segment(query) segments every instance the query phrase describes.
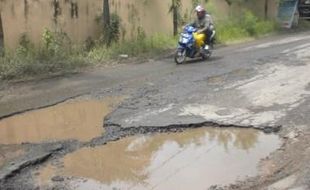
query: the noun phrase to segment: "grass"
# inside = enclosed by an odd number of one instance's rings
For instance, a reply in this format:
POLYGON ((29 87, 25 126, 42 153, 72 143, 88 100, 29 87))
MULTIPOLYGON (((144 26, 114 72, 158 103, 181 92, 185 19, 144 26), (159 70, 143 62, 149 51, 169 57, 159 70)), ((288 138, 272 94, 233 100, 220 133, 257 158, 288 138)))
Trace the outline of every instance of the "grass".
POLYGON ((38 76, 46 76, 57 73, 63 73, 70 72, 76 69, 87 65, 84 58, 78 52, 72 53, 65 52, 53 53, 40 49, 41 50, 29 50, 21 51, 22 47, 19 47, 16 52, 6 52, 5 56, 0 58, 0 80, 8 80, 26 78, 38 76))
POLYGON ((74 72, 86 66, 102 64, 106 63, 118 58, 120 54, 125 54, 131 57, 138 57, 144 55, 152 56, 176 46, 176 39, 170 36, 157 34, 150 37, 142 36, 133 40, 114 43, 109 47, 105 46, 98 42, 93 47, 88 50, 84 47, 74 47, 60 34, 52 33, 49 31, 45 31, 42 38, 43 43, 40 48, 35 48, 29 41, 26 36, 22 36, 19 44, 20 44, 16 51, 12 52, 7 51, 4 56, 0 57, 0 80, 10 80, 30 78, 34 78, 37 76, 48 76, 57 73, 63 74, 74 72))
POLYGON ((176 46, 176 38, 165 35, 157 34, 150 37, 145 37, 123 42, 115 43, 108 47, 99 44, 95 46, 95 47, 91 49, 87 56, 89 61, 95 63, 99 63, 114 59, 123 54, 127 55, 131 57, 135 56, 139 56, 147 54, 151 55, 155 55, 163 51, 171 48, 176 46))
POLYGON ((278 28, 277 24, 273 21, 259 19, 250 12, 246 11, 241 17, 230 20, 229 21, 227 20, 219 22, 217 26, 217 38, 220 43, 226 43, 230 42, 248 38, 257 37, 271 33, 277 30, 278 28))

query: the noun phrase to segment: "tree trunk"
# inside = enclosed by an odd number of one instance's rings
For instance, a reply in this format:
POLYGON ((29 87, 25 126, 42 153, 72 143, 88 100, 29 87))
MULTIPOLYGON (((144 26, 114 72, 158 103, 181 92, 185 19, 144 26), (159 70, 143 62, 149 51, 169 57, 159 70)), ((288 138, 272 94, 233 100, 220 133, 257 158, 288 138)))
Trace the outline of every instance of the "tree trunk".
POLYGON ((110 13, 109 0, 103 0, 103 33, 104 37, 103 35, 104 43, 108 46, 112 45, 111 44, 111 40, 110 35, 111 37, 110 24, 110 13))
POLYGON ((174 36, 178 35, 178 11, 176 5, 174 5, 173 12, 173 32, 174 36))
POLYGON ((268 18, 268 0, 265 0, 264 14, 264 17, 266 21, 268 18))
POLYGON ((110 24, 110 13, 109 0, 104 0, 103 5, 103 25, 105 28, 109 26, 110 24))

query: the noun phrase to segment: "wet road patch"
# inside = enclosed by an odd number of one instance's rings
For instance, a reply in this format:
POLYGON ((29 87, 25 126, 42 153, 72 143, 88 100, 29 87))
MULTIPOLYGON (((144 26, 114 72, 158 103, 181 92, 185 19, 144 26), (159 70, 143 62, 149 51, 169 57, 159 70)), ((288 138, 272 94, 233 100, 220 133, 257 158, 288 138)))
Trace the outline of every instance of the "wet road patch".
POLYGON ((33 143, 37 143, 55 141, 73 139, 85 142, 102 135, 104 131, 103 126, 103 118, 113 110, 120 102, 121 98, 117 97, 115 98, 106 98, 102 100, 81 100, 68 102, 42 109, 31 111, 4 119, 0 121, 0 144, 10 144, 33 143))
POLYGON ((43 168, 42 171, 51 175, 43 179, 51 179, 58 175, 68 177, 67 185, 74 189, 175 189, 205 189, 215 184, 226 185, 245 178, 249 176, 254 176, 258 174, 257 166, 260 160, 264 158, 277 149, 280 145, 280 141, 277 135, 271 134, 265 134, 259 131, 252 129, 220 128, 200 128, 198 129, 190 129, 180 133, 173 133, 136 136, 122 139, 118 141, 109 143, 107 145, 95 147, 86 147, 65 156, 62 161, 63 165, 62 167, 53 168, 54 172, 48 170, 43 168))

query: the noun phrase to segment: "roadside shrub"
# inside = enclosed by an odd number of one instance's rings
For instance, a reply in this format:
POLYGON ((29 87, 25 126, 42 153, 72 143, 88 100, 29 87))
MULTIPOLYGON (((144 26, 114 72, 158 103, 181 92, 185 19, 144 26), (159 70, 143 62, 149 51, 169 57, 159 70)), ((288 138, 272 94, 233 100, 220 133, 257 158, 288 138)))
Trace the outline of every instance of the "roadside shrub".
POLYGON ((217 38, 220 43, 224 43, 230 41, 238 40, 243 38, 252 37, 256 37, 272 32, 276 30, 276 26, 275 22, 271 21, 268 21, 260 19, 253 14, 253 13, 249 11, 246 11, 238 18, 221 21, 215 24, 217 24, 217 38))
POLYGON ((49 75, 53 73, 63 73, 72 72, 76 69, 86 64, 83 52, 78 48, 74 48, 71 44, 69 39, 65 33, 52 32, 46 29, 45 29, 42 35, 42 46, 38 48, 35 48, 28 38, 26 34, 22 35, 19 41, 19 45, 14 52, 10 51, 6 51, 4 56, 0 58, 0 79, 5 80, 32 77, 35 75, 49 75))
POLYGON ((105 28, 103 28, 103 31, 101 39, 100 42, 109 46, 110 44, 118 41, 120 36, 121 19, 117 14, 113 13, 110 16, 110 25, 105 28))
POLYGON ((253 36, 257 34, 256 27, 256 26, 259 21, 257 17, 251 12, 249 11, 245 11, 243 14, 243 15, 239 22, 240 22, 240 26, 245 30, 246 30, 249 35, 252 36, 253 36))
POLYGON ((264 35, 272 32, 276 30, 278 26, 277 25, 275 22, 269 21, 261 21, 259 22, 255 25, 256 36, 257 35, 264 35))
POLYGON ((217 28, 217 41, 221 43, 224 43, 230 41, 237 40, 243 38, 250 36, 249 35, 246 30, 240 27, 237 22, 229 22, 225 21, 225 22, 218 23, 217 28))
POLYGON ((157 34, 150 37, 146 37, 145 33, 141 32, 142 33, 136 37, 138 38, 131 40, 127 40, 120 42, 114 43, 109 47, 103 46, 105 45, 97 44, 88 54, 88 59, 92 62, 99 63, 111 59, 118 58, 119 55, 124 54, 131 56, 137 56, 145 54, 155 54, 168 49, 176 46, 177 40, 173 37, 165 35, 157 34))

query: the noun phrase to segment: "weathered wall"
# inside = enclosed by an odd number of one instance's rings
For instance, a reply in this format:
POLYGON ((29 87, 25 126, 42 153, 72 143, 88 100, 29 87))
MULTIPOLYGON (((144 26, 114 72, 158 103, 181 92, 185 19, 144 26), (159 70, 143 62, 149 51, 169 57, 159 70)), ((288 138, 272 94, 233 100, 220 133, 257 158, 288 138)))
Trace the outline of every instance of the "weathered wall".
MULTIPOLYGON (((40 44, 41 38, 44 28, 47 28, 53 31, 60 30, 66 33, 75 43, 83 43, 89 37, 95 39, 99 37, 101 32, 100 17, 102 10, 103 0, 0 0, 0 13, 2 20, 4 43, 6 48, 13 49, 17 46, 21 35, 26 33, 30 39, 34 44, 40 44)), ((111 12, 117 13, 121 19, 121 36, 125 38, 130 38, 135 36, 139 27, 143 28, 146 34, 149 35, 156 33, 172 34, 172 16, 169 12, 169 8, 171 4, 171 0, 110 0, 111 12)), ((211 0, 212 7, 219 17, 225 17, 229 14, 228 7, 224 0, 211 0)), ((260 0, 255 0, 250 2, 247 6, 258 13, 260 15, 264 13, 264 1, 260 0)), ((193 17, 192 10, 192 0, 182 0, 182 16, 186 12, 189 17, 193 17)), ((269 0, 270 3, 269 16, 272 17, 276 14, 274 10, 274 2, 277 0, 269 0)))
MULTIPOLYGON (((265 15, 265 0, 253 0, 251 1, 247 1, 246 6, 246 7, 254 12, 258 16, 263 18, 265 15)), ((267 0, 268 5, 267 16, 267 17, 271 19, 275 19, 277 14, 278 2, 277 0, 267 0)))
POLYGON ((51 30, 61 30, 65 32, 73 39, 77 42, 82 42, 89 36, 98 36, 100 29, 99 25, 95 21, 96 16, 101 12, 100 0, 84 1, 86 0, 76 0, 78 7, 78 15, 71 16, 71 3, 67 0, 59 0, 59 9, 55 12, 53 0, 7 0, 3 2, 1 16, 3 25, 5 46, 9 48, 15 48, 17 45, 20 37, 23 33, 27 33, 28 36, 33 43, 39 44, 44 28, 47 28, 51 30))
MULTIPOLYGON (((53 31, 58 30, 65 32, 75 43, 83 43, 89 37, 95 39, 99 37, 101 29, 100 21, 100 16, 102 12, 102 0, 1 0, 1 17, 3 21, 4 37, 5 46, 10 49, 14 49, 18 44, 21 35, 25 33, 34 44, 40 44, 42 34, 45 27, 53 31), (77 4, 77 13, 72 14, 72 3, 77 4), (55 2, 59 2, 58 7, 60 8, 55 9, 55 2)), ((121 26, 122 37, 126 38, 130 38, 136 35, 138 27, 142 27, 146 34, 162 33, 167 34, 172 34, 172 17, 168 10, 172 0, 162 0, 158 1, 154 0, 145 1, 139 0, 110 0, 111 12, 115 12, 120 16, 122 27, 121 26)), ((184 9, 192 9, 192 5, 191 1, 183 0, 183 5, 184 9)))

